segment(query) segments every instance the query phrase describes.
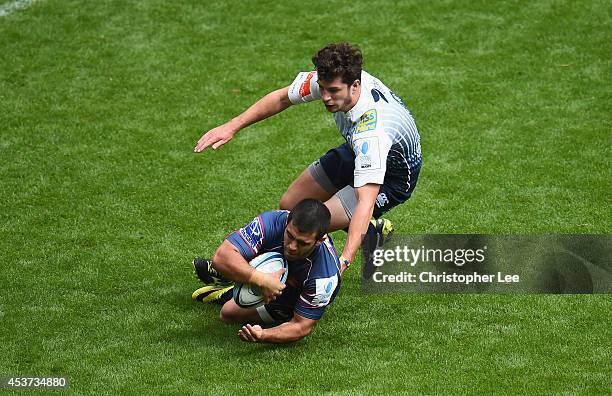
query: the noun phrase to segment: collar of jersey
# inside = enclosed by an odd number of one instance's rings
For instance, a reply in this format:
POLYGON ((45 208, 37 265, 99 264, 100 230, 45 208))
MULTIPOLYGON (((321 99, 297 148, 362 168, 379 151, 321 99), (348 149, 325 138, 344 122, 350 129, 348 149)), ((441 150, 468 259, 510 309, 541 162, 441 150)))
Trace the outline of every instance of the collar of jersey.
POLYGON ((361 83, 362 81, 361 87, 360 96, 357 102, 353 108, 345 113, 345 115, 350 121, 354 123, 358 121, 363 114, 368 110, 372 108, 374 103, 371 95, 367 95, 367 90, 365 86, 362 78, 361 83))

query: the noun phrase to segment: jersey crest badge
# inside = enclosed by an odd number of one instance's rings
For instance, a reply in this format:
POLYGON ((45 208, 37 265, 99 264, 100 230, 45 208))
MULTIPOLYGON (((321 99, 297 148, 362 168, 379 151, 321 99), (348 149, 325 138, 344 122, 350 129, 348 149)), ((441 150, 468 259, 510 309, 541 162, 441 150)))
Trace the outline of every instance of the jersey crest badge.
POLYGON ((249 246, 256 254, 260 249, 263 243, 263 238, 264 236, 259 217, 256 217, 250 224, 245 227, 240 229, 239 232, 242 237, 249 246))

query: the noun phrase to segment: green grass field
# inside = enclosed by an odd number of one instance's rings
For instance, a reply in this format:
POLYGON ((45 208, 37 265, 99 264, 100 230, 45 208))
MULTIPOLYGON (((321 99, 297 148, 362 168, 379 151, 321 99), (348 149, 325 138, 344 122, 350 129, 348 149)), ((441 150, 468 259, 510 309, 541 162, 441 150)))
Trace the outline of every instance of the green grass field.
MULTIPOLYGON (((492 234, 611 233, 612 5, 607 1, 406 1, 311 2, 129 1, 40 0, 0 17, 0 348, 0 375, 68 375, 74 394, 286 394, 491 394, 612 394, 612 301, 609 295, 368 295, 361 293, 358 268, 351 269, 334 304, 308 339, 286 346, 241 343, 236 335, 238 328, 217 321, 218 307, 191 302, 190 294, 198 285, 189 268, 194 255, 210 255, 226 235, 263 210, 275 208, 288 185, 309 163, 343 140, 321 104, 302 105, 247 129, 221 150, 197 155, 191 151, 202 133, 234 116, 267 92, 290 83, 298 72, 311 70, 311 54, 331 41, 358 43, 365 55, 365 68, 403 97, 421 131, 424 165, 413 199, 388 214, 401 233, 488 233, 492 234)), ((334 233, 336 244, 343 247, 344 233, 334 233)))

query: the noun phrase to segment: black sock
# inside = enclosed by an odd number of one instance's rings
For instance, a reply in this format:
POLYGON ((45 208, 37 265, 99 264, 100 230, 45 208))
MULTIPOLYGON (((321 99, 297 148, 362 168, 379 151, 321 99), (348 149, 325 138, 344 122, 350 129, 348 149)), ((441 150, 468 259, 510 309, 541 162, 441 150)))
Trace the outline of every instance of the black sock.
POLYGON ((362 242, 362 255, 363 259, 362 274, 363 279, 369 279, 373 274, 375 270, 375 266, 373 264, 373 254, 375 250, 379 247, 380 242, 382 238, 377 232, 375 227, 371 222, 368 224, 368 228, 362 242))

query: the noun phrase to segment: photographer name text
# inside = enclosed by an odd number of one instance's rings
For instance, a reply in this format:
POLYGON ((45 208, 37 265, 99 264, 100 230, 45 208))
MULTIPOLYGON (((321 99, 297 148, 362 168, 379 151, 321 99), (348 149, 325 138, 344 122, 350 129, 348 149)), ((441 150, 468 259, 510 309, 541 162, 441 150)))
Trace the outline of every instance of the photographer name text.
POLYGON ((520 278, 518 274, 504 274, 500 272, 496 274, 480 274, 476 272, 469 274, 446 273, 446 272, 439 273, 427 272, 413 273, 405 271, 397 274, 384 274, 381 272, 375 272, 372 278, 374 282, 379 283, 449 283, 464 284, 487 283, 520 283, 520 278))

